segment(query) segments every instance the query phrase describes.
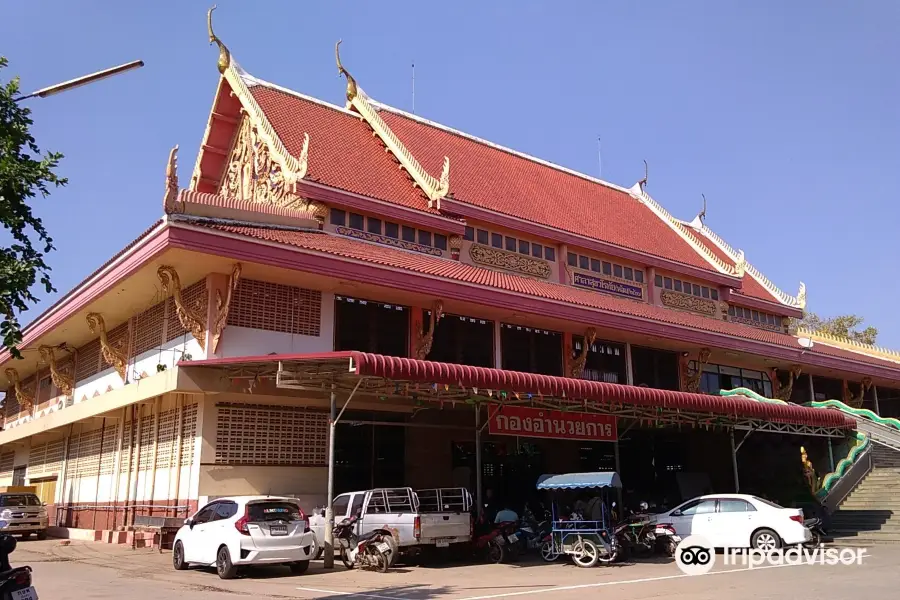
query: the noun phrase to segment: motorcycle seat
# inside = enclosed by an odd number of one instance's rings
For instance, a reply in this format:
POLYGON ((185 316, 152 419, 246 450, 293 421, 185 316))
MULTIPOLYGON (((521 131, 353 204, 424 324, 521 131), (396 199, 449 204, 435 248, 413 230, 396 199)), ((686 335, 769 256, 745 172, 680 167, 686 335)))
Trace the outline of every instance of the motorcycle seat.
POLYGON ((31 572, 32 569, 28 566, 23 566, 0 571, 0 581, 5 581, 15 577, 15 575, 21 572, 31 572))
POLYGON ((379 535, 382 535, 378 532, 373 530, 365 533, 361 534, 358 539, 361 542, 369 540, 379 535))

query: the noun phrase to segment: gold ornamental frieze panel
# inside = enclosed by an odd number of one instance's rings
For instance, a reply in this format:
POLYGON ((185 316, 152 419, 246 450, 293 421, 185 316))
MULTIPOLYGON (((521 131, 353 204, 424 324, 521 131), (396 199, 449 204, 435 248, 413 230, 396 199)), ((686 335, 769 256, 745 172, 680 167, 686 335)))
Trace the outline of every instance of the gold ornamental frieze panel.
POLYGON ((501 269, 544 279, 548 279, 553 271, 547 261, 479 244, 472 244, 469 248, 469 256, 475 264, 501 269))
POLYGON ((698 297, 669 290, 663 290, 660 295, 660 299, 665 306, 672 308, 694 312, 716 318, 719 312, 717 301, 698 297))

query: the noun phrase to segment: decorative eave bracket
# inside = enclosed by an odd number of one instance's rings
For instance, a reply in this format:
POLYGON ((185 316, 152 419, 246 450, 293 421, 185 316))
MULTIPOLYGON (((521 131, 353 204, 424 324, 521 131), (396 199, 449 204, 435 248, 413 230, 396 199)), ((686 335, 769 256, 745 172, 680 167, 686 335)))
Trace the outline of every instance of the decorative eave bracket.
POLYGON ((428 207, 440 210, 440 201, 450 193, 450 161, 448 156, 444 157, 440 179, 430 175, 383 120, 374 106, 370 103, 367 95, 341 63, 339 52, 340 40, 335 47, 335 54, 338 72, 347 79, 347 108, 352 108, 362 117, 411 178, 416 186, 424 192, 428 199, 428 207))
MULTIPOLYGON (((219 53, 217 67, 222 77, 229 85, 233 94, 237 96, 259 137, 267 147, 273 160, 279 165, 286 185, 293 191, 295 184, 307 175, 310 137, 304 133, 304 142, 299 156, 293 156, 286 148, 250 91, 244 79, 245 73, 234 59, 226 46, 215 34, 212 27, 212 13, 217 7, 213 6, 208 12, 208 31, 210 43, 218 45, 219 53)), ((201 174, 200 164, 202 156, 202 149, 198 156, 191 182, 191 189, 195 189, 201 174)), ((211 124, 210 120, 204 140, 205 144, 211 124)))
POLYGON ((5 371, 6 378, 13 384, 15 395, 21 410, 23 409, 30 412, 34 404, 34 397, 33 393, 23 387, 20 380, 19 375, 17 370, 13 368, 7 368, 5 371))
POLYGON ((99 333, 102 355, 105 361, 108 365, 113 366, 123 382, 127 382, 127 367, 128 359, 127 352, 113 346, 109 341, 105 322, 101 314, 92 312, 86 315, 86 320, 91 333, 99 333))
POLYGON ((52 380, 55 386, 68 398, 72 395, 74 387, 74 380, 73 375, 59 370, 55 353, 55 348, 47 345, 41 345, 38 349, 43 361, 48 364, 52 380))
POLYGON ((206 317, 185 304, 182 293, 182 286, 177 272, 172 266, 162 265, 157 270, 158 277, 165 291, 173 295, 178 318, 183 327, 190 332, 197 341, 201 349, 205 351, 206 317))
POLYGON ((211 353, 215 355, 220 340, 226 326, 232 300, 235 293, 238 287, 242 269, 241 263, 235 263, 232 269, 232 273, 229 279, 225 298, 222 297, 221 290, 216 290, 216 306, 217 314, 211 341, 211 353))
POLYGON ((426 334, 423 330, 424 328, 424 322, 421 329, 415 332, 416 334, 414 349, 415 358, 419 360, 425 360, 430 352, 432 347, 436 328, 443 316, 443 302, 437 299, 433 304, 430 314, 429 323, 429 330, 426 334))

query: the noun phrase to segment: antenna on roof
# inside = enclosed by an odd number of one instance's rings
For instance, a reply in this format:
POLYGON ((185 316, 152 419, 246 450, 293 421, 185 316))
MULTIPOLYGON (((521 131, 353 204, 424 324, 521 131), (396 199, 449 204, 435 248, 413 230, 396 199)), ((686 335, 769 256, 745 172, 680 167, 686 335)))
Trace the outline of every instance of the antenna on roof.
POLYGON ((413 61, 412 66, 412 113, 414 114, 416 113, 415 104, 415 65, 413 61))
POLYGON ((639 181, 639 185, 642 190, 646 187, 648 180, 648 164, 646 160, 644 160, 645 171, 645 175, 643 179, 639 181))
POLYGON ((598 162, 599 168, 598 166, 599 173, 598 177, 602 179, 602 145, 601 138, 599 135, 597 139, 598 143, 598 162))
POLYGON ((701 223, 703 223, 706 217, 707 202, 705 196, 705 194, 701 194, 703 201, 703 207, 702 211, 698 214, 698 219, 699 219, 701 223))

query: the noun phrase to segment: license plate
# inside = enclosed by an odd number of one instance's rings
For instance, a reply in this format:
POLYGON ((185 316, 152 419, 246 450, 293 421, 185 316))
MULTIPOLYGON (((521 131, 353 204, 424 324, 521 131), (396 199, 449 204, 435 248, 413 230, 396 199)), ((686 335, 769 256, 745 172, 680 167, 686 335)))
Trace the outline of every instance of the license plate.
POLYGON ((518 538, 516 534, 512 534, 508 535, 508 540, 510 543, 514 543, 518 541, 518 538))
POLYGON ((379 543, 375 546, 380 552, 386 553, 391 551, 391 547, 389 544, 385 543, 379 543))
POLYGON ((287 525, 270 525, 270 535, 276 536, 287 535, 287 525))
POLYGON ((38 596, 36 592, 34 587, 29 587, 27 588, 13 591, 11 595, 12 600, 38 600, 38 596))
POLYGON ((449 547, 450 543, 448 540, 444 539, 437 539, 435 542, 436 547, 441 548, 449 547))

